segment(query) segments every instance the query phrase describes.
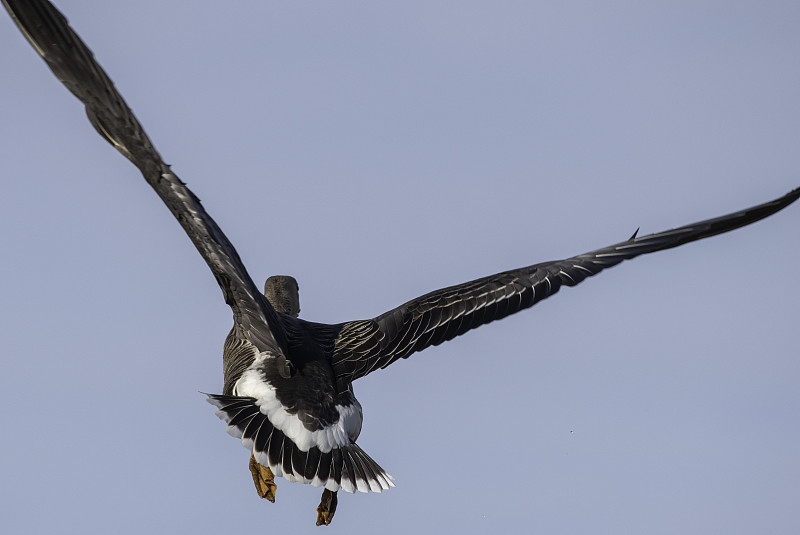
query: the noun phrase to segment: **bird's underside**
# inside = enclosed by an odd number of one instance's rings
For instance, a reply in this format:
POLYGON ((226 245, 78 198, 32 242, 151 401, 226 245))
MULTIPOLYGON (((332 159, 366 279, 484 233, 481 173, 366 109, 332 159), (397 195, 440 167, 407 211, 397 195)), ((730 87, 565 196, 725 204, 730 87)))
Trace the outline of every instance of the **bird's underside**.
MULTIPOLYGON (((660 251, 745 226, 777 212, 800 198, 800 187, 775 200, 716 218, 641 237, 635 234, 623 242, 562 260, 545 262, 500 273, 429 293, 373 318, 328 325, 298 319, 299 305, 280 291, 268 298, 257 289, 231 243, 193 194, 162 159, 115 86, 62 15, 47 0, 2 0, 15 22, 54 73, 85 106, 90 121, 99 134, 141 170, 143 176, 175 216, 212 271, 233 314, 234 326, 226 341, 223 359, 224 385, 222 394, 209 396, 230 433, 240 438, 251 453, 251 471, 259 496, 274 500, 276 476, 326 487, 318 513, 318 523, 328 524, 336 508, 337 490, 381 491, 393 486, 391 477, 355 443, 361 428, 361 409, 352 392, 352 382, 411 354, 527 308, 552 295, 563 286, 573 286, 605 269, 640 255, 660 251)), ((278 289, 293 293, 288 279, 278 289)))

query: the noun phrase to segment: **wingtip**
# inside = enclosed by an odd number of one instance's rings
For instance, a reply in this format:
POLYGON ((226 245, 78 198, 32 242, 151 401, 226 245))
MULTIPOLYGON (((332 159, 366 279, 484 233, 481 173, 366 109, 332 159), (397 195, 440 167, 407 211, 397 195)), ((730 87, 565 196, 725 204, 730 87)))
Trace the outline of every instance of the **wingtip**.
POLYGON ((774 207, 770 213, 775 213, 787 207, 792 204, 800 198, 800 187, 798 187, 793 189, 782 197, 776 199, 770 203, 765 203, 765 206, 769 205, 774 207))

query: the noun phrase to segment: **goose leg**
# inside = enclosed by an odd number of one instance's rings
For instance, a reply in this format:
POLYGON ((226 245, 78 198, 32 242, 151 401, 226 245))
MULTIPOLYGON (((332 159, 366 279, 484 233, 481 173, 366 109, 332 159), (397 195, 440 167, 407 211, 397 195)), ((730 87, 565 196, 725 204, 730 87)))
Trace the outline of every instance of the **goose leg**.
POLYGON ((254 456, 251 452, 249 466, 258 495, 274 503, 277 486, 274 481, 274 475, 268 467, 261 465, 256 461, 254 456))
POLYGON ((317 509, 318 514, 316 524, 317 526, 330 524, 333 518, 338 502, 337 492, 333 492, 325 488, 322 495, 321 502, 317 509))

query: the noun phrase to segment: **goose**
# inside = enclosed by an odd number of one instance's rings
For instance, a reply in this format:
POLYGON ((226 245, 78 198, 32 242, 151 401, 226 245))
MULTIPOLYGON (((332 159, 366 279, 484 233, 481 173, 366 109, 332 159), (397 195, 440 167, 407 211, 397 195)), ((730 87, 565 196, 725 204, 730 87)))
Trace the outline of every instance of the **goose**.
POLYGON ((223 346, 223 392, 206 396, 230 432, 251 452, 249 467, 259 496, 274 502, 277 477, 325 488, 317 512, 317 525, 330 524, 337 507, 337 491, 381 492, 394 486, 393 477, 356 444, 362 426, 362 409, 352 390, 354 381, 422 350, 443 343, 470 330, 528 308, 558 292, 562 286, 574 286, 605 269, 637 256, 667 249, 743 227, 778 212, 800 198, 800 187, 774 200, 726 215, 645 236, 634 235, 619 243, 568 258, 514 269, 435 291, 409 301, 374 318, 329 325, 300 319, 298 282, 289 276, 269 277, 263 292, 258 290, 231 243, 190 190, 165 163, 112 82, 61 13, 46 0, 2 0, 18 27, 61 82, 85 105, 88 119, 100 135, 136 166, 182 226, 215 276, 227 305, 231 307, 234 324, 223 346))

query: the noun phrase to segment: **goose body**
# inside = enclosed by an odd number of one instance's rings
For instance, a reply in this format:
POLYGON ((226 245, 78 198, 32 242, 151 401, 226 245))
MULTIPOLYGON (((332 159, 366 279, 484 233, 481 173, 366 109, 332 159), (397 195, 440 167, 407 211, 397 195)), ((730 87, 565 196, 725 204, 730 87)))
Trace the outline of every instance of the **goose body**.
POLYGON ((379 369, 476 328, 528 308, 558 292, 562 286, 574 286, 605 269, 643 254, 660 251, 739 228, 774 214, 800 198, 800 187, 775 200, 727 215, 644 236, 634 235, 618 243, 568 258, 514 269, 428 293, 372 318, 335 324, 315 323, 298 317, 299 310, 272 301, 258 290, 229 240, 197 199, 159 155, 130 109, 91 53, 52 4, 43 0, 2 0, 21 30, 60 80, 86 107, 87 115, 99 134, 134 164, 178 220, 213 273, 233 314, 234 326, 226 341, 223 357, 224 385, 221 393, 207 396, 230 433, 240 439, 261 466, 266 467, 277 477, 323 487, 329 491, 382 491, 394 486, 393 478, 356 443, 362 427, 362 408, 353 392, 353 382, 379 369))

